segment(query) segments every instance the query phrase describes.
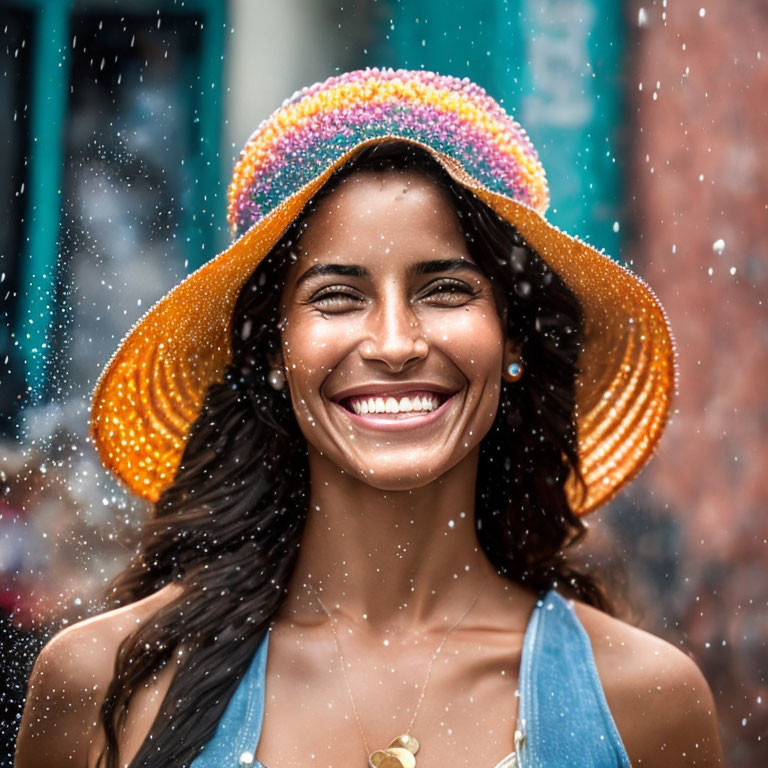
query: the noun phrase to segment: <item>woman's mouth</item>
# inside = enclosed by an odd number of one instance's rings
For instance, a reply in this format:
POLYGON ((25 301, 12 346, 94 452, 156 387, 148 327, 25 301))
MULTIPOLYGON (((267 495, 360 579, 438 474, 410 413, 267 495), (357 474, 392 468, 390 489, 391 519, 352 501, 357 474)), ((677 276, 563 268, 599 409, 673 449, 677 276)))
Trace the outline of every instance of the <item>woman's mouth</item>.
POLYGON ((353 423, 378 429, 393 430, 408 429, 429 424, 437 420, 447 409, 448 405, 454 398, 456 393, 451 394, 425 390, 415 390, 409 392, 365 394, 350 396, 333 403, 342 408, 353 423))

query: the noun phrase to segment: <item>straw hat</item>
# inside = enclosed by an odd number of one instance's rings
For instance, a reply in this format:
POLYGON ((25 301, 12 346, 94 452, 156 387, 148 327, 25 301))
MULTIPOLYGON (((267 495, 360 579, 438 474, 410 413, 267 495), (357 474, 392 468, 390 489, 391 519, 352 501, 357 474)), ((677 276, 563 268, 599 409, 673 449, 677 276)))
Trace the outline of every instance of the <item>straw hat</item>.
POLYGON ((526 132, 483 89, 469 81, 428 72, 372 68, 342 74, 297 92, 258 127, 239 156, 228 193, 232 244, 168 292, 130 330, 106 366, 94 390, 89 431, 103 463, 139 495, 154 502, 174 478, 189 429, 199 414, 208 387, 222 376, 231 358, 231 316, 240 288, 316 191, 360 146, 386 138, 401 138, 426 148, 452 176, 513 225, 577 296, 585 312, 585 345, 578 362, 576 419, 580 468, 588 487, 582 495, 572 474, 565 489, 574 512, 584 515, 610 499, 641 470, 653 453, 665 425, 676 384, 674 344, 665 312, 650 288, 641 279, 599 251, 559 230, 543 218, 550 199, 544 171, 526 132))

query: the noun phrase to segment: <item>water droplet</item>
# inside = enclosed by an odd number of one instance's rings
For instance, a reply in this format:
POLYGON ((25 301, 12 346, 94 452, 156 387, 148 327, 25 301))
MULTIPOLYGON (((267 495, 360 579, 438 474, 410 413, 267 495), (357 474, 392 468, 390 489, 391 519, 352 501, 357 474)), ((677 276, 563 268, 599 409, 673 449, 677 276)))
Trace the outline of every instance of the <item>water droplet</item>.
POLYGON ((713 242, 712 249, 716 254, 721 255, 724 253, 726 245, 724 239, 720 238, 713 242))

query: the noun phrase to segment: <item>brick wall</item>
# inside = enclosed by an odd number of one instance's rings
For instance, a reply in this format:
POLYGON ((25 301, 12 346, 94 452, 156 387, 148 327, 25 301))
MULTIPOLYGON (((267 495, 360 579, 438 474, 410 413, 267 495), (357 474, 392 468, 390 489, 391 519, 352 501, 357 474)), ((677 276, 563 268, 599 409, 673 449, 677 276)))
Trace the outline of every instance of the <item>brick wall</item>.
POLYGON ((628 237, 625 254, 652 286, 668 312, 679 350, 679 394, 674 415, 655 457, 637 484, 605 514, 618 539, 617 553, 629 571, 631 589, 643 608, 642 625, 689 650, 706 672, 716 696, 730 764, 751 768, 765 765, 768 758, 768 609, 768 237, 768 4, 755 1, 662 0, 628 5, 630 28, 626 133, 628 237))

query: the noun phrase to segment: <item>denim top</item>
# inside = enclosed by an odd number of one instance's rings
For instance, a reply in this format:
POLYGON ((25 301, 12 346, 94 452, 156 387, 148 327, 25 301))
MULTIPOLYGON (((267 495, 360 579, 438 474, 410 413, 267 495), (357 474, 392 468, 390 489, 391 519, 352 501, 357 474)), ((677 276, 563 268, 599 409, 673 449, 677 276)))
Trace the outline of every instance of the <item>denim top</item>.
MULTIPOLYGON (((552 589, 537 603, 526 630, 522 649, 519 686, 520 695, 517 729, 526 735, 519 747, 491 768, 574 768, 630 768, 630 762, 605 698, 588 636, 569 603, 552 589)), ((265 768, 255 756, 262 726, 269 631, 267 633, 231 699, 212 737, 189 768, 265 768)))

